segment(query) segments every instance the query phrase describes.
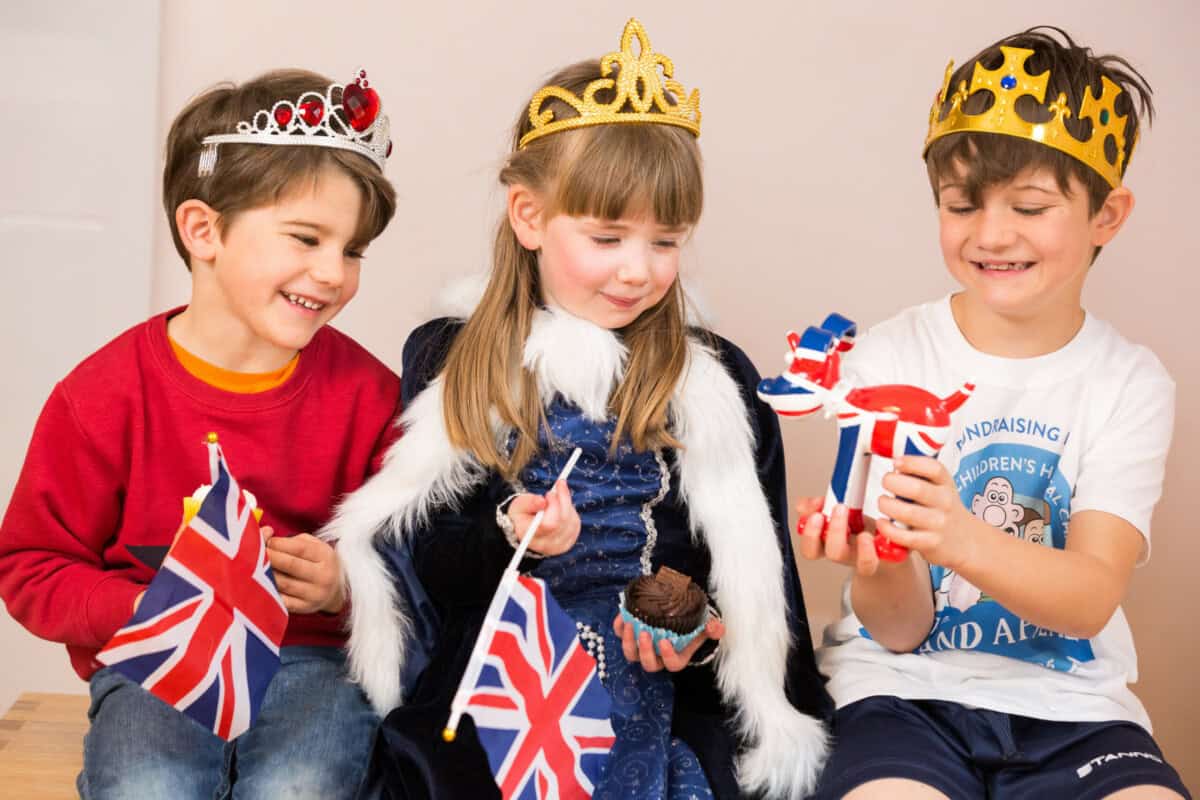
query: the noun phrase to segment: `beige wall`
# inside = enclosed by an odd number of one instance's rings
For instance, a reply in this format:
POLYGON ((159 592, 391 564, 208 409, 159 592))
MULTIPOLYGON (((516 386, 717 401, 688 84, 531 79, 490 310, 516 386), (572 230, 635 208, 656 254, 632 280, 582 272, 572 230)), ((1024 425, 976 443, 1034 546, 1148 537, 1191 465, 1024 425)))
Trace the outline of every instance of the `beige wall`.
MULTIPOLYGON (((0 270, 8 294, 0 320, 0 363, 5 374, 0 430, 0 510, 7 506, 37 414, 54 383, 84 356, 149 312, 156 200, 154 193, 159 166, 157 121, 159 17, 157 0, 78 4, 65 14, 56 4, 19 0, 0 5, 0 104, 5 110, 0 136, 0 270)), ((33 638, 0 609, 0 712, 22 691, 84 691, 61 646, 33 638)))
MULTIPOLYGON (((388 169, 401 195, 397 219, 368 255, 361 294, 338 322, 396 368, 406 332, 429 313, 430 299, 452 276, 483 267, 499 201, 494 179, 511 121, 544 74, 565 63, 613 49, 627 14, 639 13, 657 49, 673 57, 682 83, 702 91, 708 207, 686 261, 725 335, 742 345, 765 372, 780 363, 783 332, 837 310, 868 324, 951 288, 938 256, 935 221, 919 155, 928 106, 949 56, 961 60, 1001 35, 1040 22, 1062 25, 1096 49, 1121 52, 1142 68, 1155 88, 1161 119, 1143 138, 1128 178, 1139 204, 1127 228, 1097 263, 1087 289, 1087 307, 1158 353, 1179 384, 1179 414, 1164 499, 1156 514, 1154 559, 1134 577, 1126 607, 1143 659, 1138 692, 1149 708, 1162 746, 1192 784, 1200 787, 1200 708, 1189 669, 1200 657, 1200 628, 1193 619, 1200 593, 1192 576, 1200 551, 1190 500, 1199 466, 1200 432, 1190 411, 1200 399, 1194 344, 1200 331, 1193 306, 1200 252, 1194 230, 1200 169, 1194 143, 1200 103, 1193 49, 1200 34, 1200 15, 1193 0, 1137 4, 1119 0, 1076 2, 933 3, 655 2, 620 7, 598 3, 345 3, 204 1, 164 3, 161 48, 160 135, 174 110, 205 84, 284 65, 308 66, 343 79, 358 64, 366 65, 392 119, 396 147, 388 169)), ((832 430, 814 421, 785 425, 793 494, 821 492, 830 467, 832 430)), ((187 300, 187 279, 160 220, 154 226, 155 266, 150 287, 130 285, 131 295, 150 290, 150 305, 128 319, 187 300)), ((826 565, 804 564, 802 570, 815 628, 833 618, 842 573, 826 565)), ((91 327, 73 320, 50 333, 76 347, 99 343, 91 327)), ((17 390, 44 398, 49 379, 18 375, 17 390)), ((18 462, 25 438, 7 439, 4 465, 18 462)), ((0 631, 4 646, 16 635, 0 631)))

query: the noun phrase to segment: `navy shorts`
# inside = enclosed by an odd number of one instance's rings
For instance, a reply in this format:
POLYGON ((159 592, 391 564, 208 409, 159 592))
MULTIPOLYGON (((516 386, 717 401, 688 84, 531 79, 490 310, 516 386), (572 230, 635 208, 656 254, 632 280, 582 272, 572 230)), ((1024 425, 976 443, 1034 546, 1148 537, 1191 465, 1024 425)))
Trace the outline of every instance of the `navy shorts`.
POLYGON ((1167 787, 1191 799, 1177 772, 1167 763, 1148 731, 1130 722, 1079 723, 1047 721, 937 701, 911 701, 889 696, 876 696, 845 706, 836 712, 833 727, 835 744, 815 798, 840 798, 859 785, 882 778, 904 778, 922 782, 953 798, 1071 798, 1077 800, 1100 798, 1124 788, 1146 784, 1167 787))

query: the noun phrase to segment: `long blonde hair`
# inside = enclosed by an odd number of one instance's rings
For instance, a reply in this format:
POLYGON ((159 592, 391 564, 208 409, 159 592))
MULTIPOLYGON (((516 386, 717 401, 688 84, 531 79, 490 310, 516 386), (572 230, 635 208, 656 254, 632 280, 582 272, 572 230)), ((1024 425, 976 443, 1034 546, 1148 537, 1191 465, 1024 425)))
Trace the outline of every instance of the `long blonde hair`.
MULTIPOLYGON (((452 444, 471 451, 479 462, 513 479, 538 449, 538 430, 545 422, 534 376, 522 367, 523 348, 541 299, 537 253, 522 247, 506 216, 499 223, 494 243, 492 272, 481 301, 452 344, 445 365, 443 414, 452 444), (510 455, 496 438, 491 426, 492 409, 517 435, 510 455)), ((526 104, 514 128, 512 150, 499 177, 503 186, 523 185, 543 199, 545 220, 559 213, 613 220, 642 209, 652 212, 657 223, 668 226, 692 225, 699 220, 703 202, 700 154, 693 136, 680 128, 656 124, 598 125, 541 137, 520 150, 516 142, 530 129, 526 104)), ((668 430, 668 404, 687 362, 687 333, 683 293, 677 277, 663 299, 619 332, 629 352, 625 374, 608 402, 617 419, 613 448, 627 435, 637 450, 678 445, 668 430)), ((599 61, 587 61, 563 69, 548 81, 578 94, 601 74, 599 61)), ((575 113, 565 103, 554 102, 555 116, 560 119, 575 113)))

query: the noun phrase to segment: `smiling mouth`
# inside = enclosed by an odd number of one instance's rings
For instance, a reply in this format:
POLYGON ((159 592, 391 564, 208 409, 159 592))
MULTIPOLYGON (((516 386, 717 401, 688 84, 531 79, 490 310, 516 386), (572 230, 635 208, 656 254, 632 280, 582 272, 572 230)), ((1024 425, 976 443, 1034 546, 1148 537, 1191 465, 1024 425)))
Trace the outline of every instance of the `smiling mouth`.
POLYGON ((313 311, 319 311, 324 308, 326 304, 315 301, 303 296, 280 291, 280 294, 292 304, 313 311))
POLYGON ((1022 272, 1031 268, 1035 262, 986 262, 972 261, 971 263, 975 268, 985 272, 1022 272))
POLYGON ((627 299, 604 294, 603 296, 611 303, 619 308, 626 309, 633 307, 640 301, 640 298, 635 298, 627 299))

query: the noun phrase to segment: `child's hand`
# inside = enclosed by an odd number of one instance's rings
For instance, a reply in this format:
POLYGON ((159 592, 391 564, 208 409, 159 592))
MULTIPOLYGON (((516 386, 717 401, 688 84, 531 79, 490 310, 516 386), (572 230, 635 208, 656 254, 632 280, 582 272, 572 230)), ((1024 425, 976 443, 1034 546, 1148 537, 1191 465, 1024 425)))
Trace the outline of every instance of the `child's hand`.
POLYGON ((306 614, 320 612, 338 613, 344 608, 346 600, 337 553, 331 545, 305 532, 292 537, 274 537, 272 528, 265 526, 260 530, 266 543, 269 558, 279 592, 289 613, 306 614))
POLYGON ((672 672, 680 671, 689 664, 693 655, 708 640, 719 640, 723 635, 725 630, 722 621, 715 617, 710 617, 703 631, 698 635, 681 651, 677 653, 669 641, 661 641, 658 646, 659 653, 655 652, 652 638, 649 632, 643 630, 638 640, 634 639, 634 627, 625 623, 619 613, 613 621, 614 632, 621 638, 623 655, 629 662, 639 662, 647 672, 656 672, 665 669, 672 672))
POLYGON ((853 567, 859 575, 868 577, 876 574, 880 563, 875 547, 874 534, 866 531, 855 534, 848 533, 848 508, 843 504, 836 505, 827 524, 822 512, 823 498, 803 498, 796 504, 800 519, 799 530, 799 550, 802 557, 809 560, 827 559, 843 565, 853 567))
POLYGON ((977 521, 961 502, 950 474, 942 464, 933 458, 922 456, 904 456, 895 460, 895 470, 883 477, 882 486, 895 497, 880 496, 879 510, 888 517, 903 524, 907 529, 899 527, 887 519, 877 521, 877 530, 897 544, 919 552, 927 561, 956 570, 969 560, 973 539, 969 531, 977 521))
POLYGON ((544 509, 545 514, 537 531, 530 542, 529 549, 546 556, 554 556, 567 552, 575 544, 581 529, 581 523, 565 481, 558 481, 546 495, 522 494, 515 498, 509 506, 507 514, 514 527, 517 538, 522 537, 536 514, 544 509))

